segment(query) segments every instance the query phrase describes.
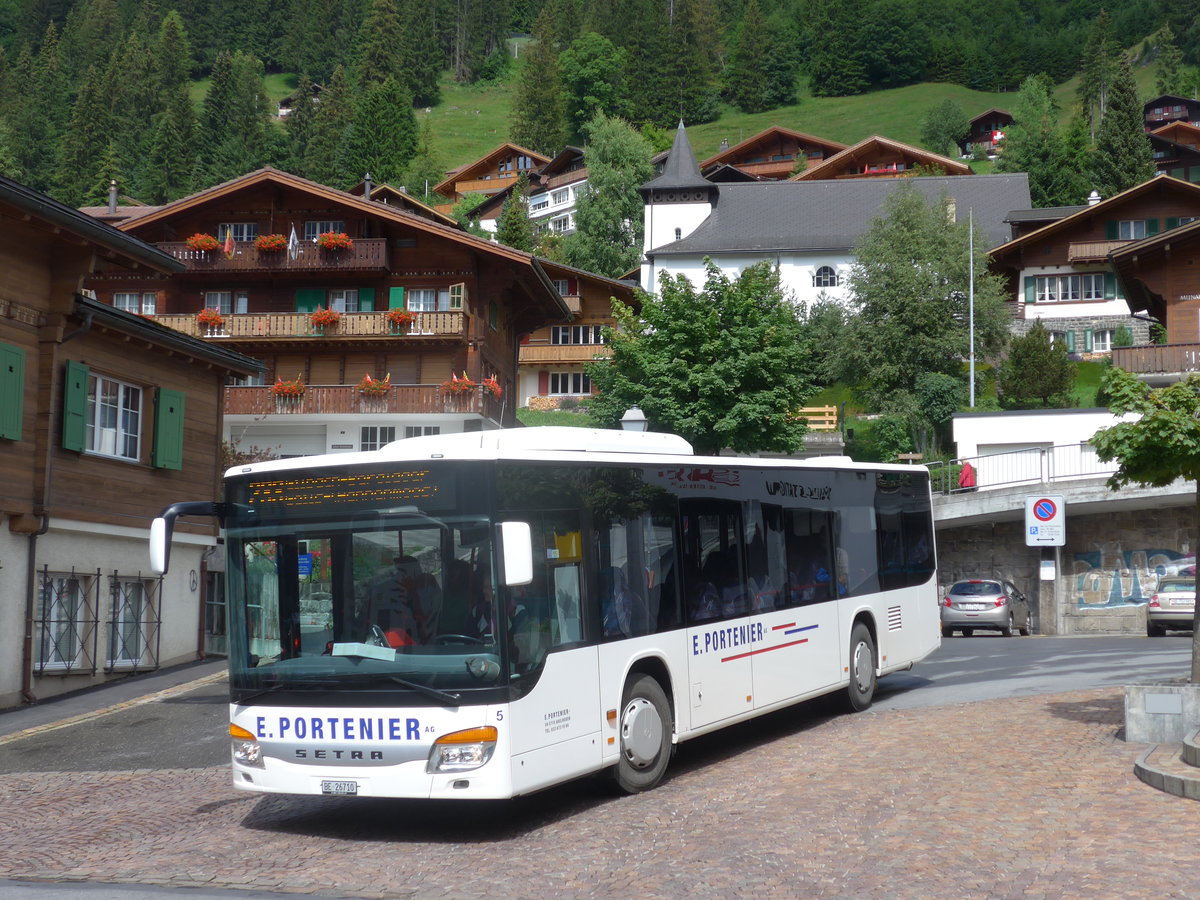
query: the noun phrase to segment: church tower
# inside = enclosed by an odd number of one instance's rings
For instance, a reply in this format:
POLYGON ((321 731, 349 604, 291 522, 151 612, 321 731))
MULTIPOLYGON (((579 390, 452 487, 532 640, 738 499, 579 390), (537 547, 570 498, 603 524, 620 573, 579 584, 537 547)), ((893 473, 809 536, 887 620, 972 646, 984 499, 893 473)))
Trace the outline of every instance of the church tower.
MULTIPOLYGON (((703 178, 684 128, 684 123, 680 120, 672 147, 665 161, 662 173, 640 188, 644 203, 644 237, 643 252, 646 253, 687 237, 710 215, 718 199, 718 186, 703 178)), ((651 264, 643 262, 641 276, 642 287, 648 291, 657 290, 651 264)))

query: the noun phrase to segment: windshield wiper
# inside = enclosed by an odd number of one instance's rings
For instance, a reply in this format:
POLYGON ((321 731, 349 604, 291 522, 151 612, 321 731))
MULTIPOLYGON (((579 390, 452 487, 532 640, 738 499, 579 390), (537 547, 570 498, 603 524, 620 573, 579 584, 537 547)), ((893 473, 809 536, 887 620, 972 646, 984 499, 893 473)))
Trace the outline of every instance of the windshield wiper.
POLYGON ((259 697, 286 689, 301 688, 305 689, 326 688, 330 686, 330 682, 325 680, 280 680, 252 693, 238 698, 236 702, 240 704, 249 702, 259 697))
POLYGON ((458 707, 461 702, 461 694, 446 692, 424 685, 406 680, 394 675, 384 675, 385 678, 431 698, 442 702, 449 706, 458 707))

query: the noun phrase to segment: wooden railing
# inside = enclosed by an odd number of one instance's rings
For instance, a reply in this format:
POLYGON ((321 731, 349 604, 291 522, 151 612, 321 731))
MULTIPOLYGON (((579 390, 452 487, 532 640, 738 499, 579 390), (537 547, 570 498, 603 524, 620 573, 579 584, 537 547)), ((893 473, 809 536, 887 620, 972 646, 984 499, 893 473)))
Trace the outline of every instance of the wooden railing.
POLYGON ((809 431, 836 431, 838 427, 838 408, 834 406, 803 408, 797 411, 797 416, 806 420, 809 431))
POLYGON ((303 396, 298 398, 275 397, 270 386, 230 386, 225 389, 224 415, 250 415, 257 416, 271 414, 291 415, 382 414, 477 414, 499 422, 503 409, 503 401, 478 387, 472 391, 459 394, 446 394, 440 385, 393 385, 383 395, 365 395, 354 385, 308 385, 303 396))
POLYGON ((1184 373, 1200 371, 1200 344, 1171 344, 1113 348, 1112 353, 1112 364, 1134 374, 1164 374, 1184 373))
POLYGON ((465 317, 463 312, 415 312, 412 324, 404 329, 397 329, 390 324, 384 311, 344 313, 337 324, 323 329, 313 326, 308 313, 255 313, 226 315, 220 328, 206 328, 197 323, 194 314, 156 315, 154 321, 194 337, 220 339, 320 337, 443 336, 458 336, 465 333, 465 317))
POLYGON ((458 193, 463 194, 475 192, 495 193, 505 189, 517 179, 517 172, 495 175, 485 178, 467 180, 456 182, 453 189, 458 193))
POLYGON ((523 364, 548 363, 580 363, 589 362, 596 358, 608 358, 611 354, 611 350, 607 345, 591 344, 587 345, 524 345, 520 347, 519 362, 523 364))
POLYGON ((156 244, 157 248, 185 263, 189 271, 208 271, 219 272, 242 271, 387 270, 389 263, 386 239, 357 238, 350 249, 333 251, 323 250, 310 241, 301 241, 294 259, 288 250, 263 252, 256 249, 254 242, 235 242, 232 255, 227 257, 223 250, 195 251, 182 242, 168 242, 156 244))
POLYGON ((1073 242, 1068 245, 1068 261, 1073 262, 1105 260, 1111 252, 1130 243, 1130 240, 1108 240, 1102 241, 1073 242))

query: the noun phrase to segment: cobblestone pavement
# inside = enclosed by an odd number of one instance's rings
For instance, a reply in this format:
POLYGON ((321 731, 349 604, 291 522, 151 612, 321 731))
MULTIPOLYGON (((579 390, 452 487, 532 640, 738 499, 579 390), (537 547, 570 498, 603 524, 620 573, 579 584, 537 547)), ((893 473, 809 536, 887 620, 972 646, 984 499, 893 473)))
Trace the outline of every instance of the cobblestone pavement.
POLYGON ((0 775, 0 877, 268 890, 353 897, 440 898, 825 898, 1192 898, 1200 896, 1200 872, 1190 860, 1200 842, 1200 804, 1158 792, 1135 779, 1131 768, 1143 746, 1122 743, 1123 693, 1115 688, 937 707, 835 716, 812 704, 685 744, 659 790, 617 799, 590 779, 506 804, 440 804, 371 800, 266 797, 233 791, 226 768, 0 775))

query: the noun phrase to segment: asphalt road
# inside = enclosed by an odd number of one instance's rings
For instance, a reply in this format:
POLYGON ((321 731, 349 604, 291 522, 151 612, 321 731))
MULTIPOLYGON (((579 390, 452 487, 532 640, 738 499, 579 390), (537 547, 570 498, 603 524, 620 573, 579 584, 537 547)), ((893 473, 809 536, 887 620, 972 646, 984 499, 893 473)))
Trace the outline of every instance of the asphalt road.
MULTIPOLYGON (((896 673, 881 680, 875 703, 877 710, 904 709, 1025 696, 1157 680, 1168 681, 1188 676, 1192 636, 1174 633, 1164 638, 1128 637, 1015 637, 983 636, 944 638, 941 649, 909 672, 896 673)), ((124 708, 62 728, 45 729, 16 741, 0 742, 0 772, 109 771, 213 767, 228 765, 228 696, 225 681, 210 681, 194 689, 124 708)), ((840 712, 837 700, 827 699, 806 704, 796 712, 819 719, 840 712)), ((96 693, 96 706, 103 705, 103 692, 96 693)))

